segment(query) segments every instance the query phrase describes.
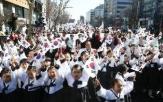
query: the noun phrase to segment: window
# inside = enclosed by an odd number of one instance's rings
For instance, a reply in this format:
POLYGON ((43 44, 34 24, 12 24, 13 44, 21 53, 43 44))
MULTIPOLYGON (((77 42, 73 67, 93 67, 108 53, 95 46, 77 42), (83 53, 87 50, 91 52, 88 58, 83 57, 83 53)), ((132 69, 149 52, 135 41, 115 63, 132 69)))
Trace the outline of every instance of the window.
POLYGON ((28 18, 29 10, 24 8, 24 18, 28 18))
POLYGON ((24 11, 23 7, 17 6, 15 6, 15 12, 16 16, 24 18, 24 11))
POLYGON ((120 13, 120 11, 117 11, 117 13, 120 13))
POLYGON ((119 6, 116 8, 121 9, 123 9, 127 7, 125 6, 119 6))
POLYGON ((122 4, 129 5, 133 3, 129 2, 117 2, 117 4, 122 4))
POLYGON ((12 14, 12 7, 10 3, 6 2, 3 3, 4 16, 8 17, 9 16, 12 14))

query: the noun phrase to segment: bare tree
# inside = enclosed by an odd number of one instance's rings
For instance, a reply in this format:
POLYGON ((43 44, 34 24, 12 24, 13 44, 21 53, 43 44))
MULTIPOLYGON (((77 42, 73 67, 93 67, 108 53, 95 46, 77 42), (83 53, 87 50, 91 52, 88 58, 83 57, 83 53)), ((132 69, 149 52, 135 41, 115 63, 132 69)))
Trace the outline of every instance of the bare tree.
POLYGON ((31 35, 33 30, 32 27, 32 19, 33 11, 35 7, 35 0, 27 0, 27 2, 29 6, 29 16, 28 14, 29 19, 28 17, 29 21, 28 32, 29 37, 31 35))
MULTIPOLYGON (((64 18, 64 19, 69 17, 68 14, 66 14, 65 10, 70 0, 58 0, 58 2, 55 2, 50 0, 46 0, 46 20, 48 24, 48 28, 52 31, 52 30, 56 30, 56 26, 60 23, 63 23, 61 22, 62 20, 60 19, 64 18)), ((35 7, 35 0, 27 0, 27 2, 29 6, 29 18, 28 35, 31 35, 33 30, 32 29, 32 19, 33 11, 35 7)))
POLYGON ((60 21, 59 19, 59 24, 64 24, 68 22, 70 17, 70 16, 68 12, 64 11, 62 15, 61 16, 60 21))
POLYGON ((55 30, 56 30, 56 26, 60 23, 63 23, 60 21, 62 21, 64 17, 65 20, 65 17, 70 17, 66 14, 65 9, 66 9, 68 4, 70 1, 71 0, 60 0, 57 2, 51 2, 51 0, 47 0, 47 9, 46 7, 47 13, 46 11, 47 15, 46 13, 47 22, 49 23, 48 28, 49 26, 50 31, 55 30))

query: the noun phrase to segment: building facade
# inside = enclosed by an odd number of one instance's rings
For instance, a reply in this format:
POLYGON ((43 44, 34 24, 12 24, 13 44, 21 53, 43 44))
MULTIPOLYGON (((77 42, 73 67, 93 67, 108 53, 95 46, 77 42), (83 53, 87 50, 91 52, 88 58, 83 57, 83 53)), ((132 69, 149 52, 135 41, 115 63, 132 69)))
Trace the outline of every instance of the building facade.
POLYGON ((154 17, 154 16, 156 8, 156 6, 155 2, 156 4, 155 0, 144 0, 143 3, 143 9, 142 13, 143 11, 142 15, 143 14, 141 19, 140 20, 140 26, 148 27, 149 26, 153 24, 154 22, 153 23, 154 17))
POLYGON ((85 24, 85 20, 84 16, 80 16, 80 23, 85 24))
POLYGON ((143 0, 143 6, 142 15, 140 19, 139 20, 139 25, 150 29, 151 27, 154 28, 156 33, 157 33, 163 29, 163 0, 143 0))
POLYGON ((104 16, 104 4, 102 4, 98 6, 94 9, 95 15, 95 17, 99 17, 103 18, 104 16))
POLYGON ((112 15, 117 18, 121 17, 121 15, 125 9, 126 8, 132 5, 133 1, 134 0, 112 0, 112 15))
POLYGON ((104 26, 105 28, 109 26, 121 26, 122 20, 120 20, 125 18, 124 15, 125 10, 130 7, 133 3, 133 0, 104 0, 104 26))
POLYGON ((91 18, 90 14, 91 16, 91 10, 89 10, 86 14, 86 22, 89 23, 90 23, 91 18))
POLYGON ((87 12, 86 17, 86 22, 92 24, 94 26, 99 26, 100 22, 101 24, 104 17, 104 4, 102 4, 96 7, 97 8, 91 9, 91 10, 87 12))
MULTIPOLYGON (((11 15, 14 14, 17 18, 17 22, 18 26, 20 24, 28 24, 29 12, 29 6, 27 0, 0 0, 0 14, 4 16, 4 18, 5 16, 7 20, 6 21, 10 20, 11 19, 11 15)), ((34 24, 37 19, 42 15, 42 4, 43 6, 42 0, 35 0, 35 7, 33 11, 32 23, 34 24)), ((2 29, 0 29, 1 30, 5 32, 6 31, 6 27, 8 27, 8 22, 4 22, 6 23, 2 26, 2 29)))
POLYGON ((111 26, 110 23, 110 18, 112 14, 112 9, 113 5, 112 4, 112 0, 104 0, 104 28, 106 28, 110 26, 111 26))
MULTIPOLYGON (((17 20, 20 21, 24 21, 25 23, 25 19, 23 18, 27 18, 27 12, 29 8, 28 3, 24 0, 18 0, 20 1, 16 0, 2 0, 0 1, 1 9, 1 13, 0 11, 1 15, 3 15, 6 19, 7 22, 9 19, 11 19, 11 15, 14 14, 17 16, 17 20)), ((5 31, 7 26, 8 26, 8 25, 6 21, 1 30, 4 31, 5 31)))

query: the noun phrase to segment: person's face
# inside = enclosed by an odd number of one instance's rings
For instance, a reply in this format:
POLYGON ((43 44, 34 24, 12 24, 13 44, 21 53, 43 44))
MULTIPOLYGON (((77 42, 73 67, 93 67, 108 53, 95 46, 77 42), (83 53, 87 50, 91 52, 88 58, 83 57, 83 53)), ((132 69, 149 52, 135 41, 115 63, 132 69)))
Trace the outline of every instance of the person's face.
POLYGON ((92 47, 90 42, 87 42, 85 46, 86 49, 91 49, 92 47))
POLYGON ((124 60, 127 61, 129 60, 128 56, 124 56, 124 60))
POLYGON ((21 47, 19 50, 19 52, 23 52, 25 50, 21 47))
POLYGON ((113 89, 118 93, 121 93, 123 88, 123 85, 121 81, 119 81, 114 85, 113 89))
POLYGON ((51 64, 51 62, 49 61, 45 61, 44 64, 46 67, 50 66, 51 64))
POLYGON ((89 58, 89 54, 87 53, 86 53, 82 56, 82 60, 87 60, 89 58))
POLYGON ((12 45, 13 43, 13 41, 9 41, 8 44, 12 45))
POLYGON ((126 42, 126 38, 125 40, 123 37, 122 42, 126 42))
POLYGON ((34 79, 36 76, 36 71, 35 71, 31 69, 32 70, 27 71, 27 72, 29 79, 34 79))
POLYGON ((11 63, 17 63, 17 61, 15 57, 14 56, 11 60, 11 63))
POLYGON ((131 47, 131 50, 135 50, 136 48, 135 44, 134 46, 133 44, 131 47))
POLYGON ((72 71, 72 75, 75 80, 79 80, 82 75, 82 71, 78 69, 73 69, 72 71))
POLYGON ((125 49, 123 48, 121 48, 120 51, 123 55, 125 53, 125 49))
POLYGON ((57 75, 57 73, 55 69, 52 69, 48 71, 48 75, 50 79, 55 79, 57 75))
POLYGON ((9 73, 5 73, 2 77, 5 83, 6 82, 7 83, 11 81, 11 72, 7 72, 9 73))
POLYGON ((30 61, 34 56, 34 52, 32 51, 31 50, 27 56, 27 59, 30 61))
POLYGON ((65 57, 67 61, 70 61, 71 59, 70 55, 68 54, 66 54, 65 57))
POLYGON ((107 55, 107 57, 111 58, 113 55, 112 51, 110 51, 107 55))
POLYGON ((28 62, 24 62, 23 64, 23 68, 27 69, 29 65, 29 63, 28 62))

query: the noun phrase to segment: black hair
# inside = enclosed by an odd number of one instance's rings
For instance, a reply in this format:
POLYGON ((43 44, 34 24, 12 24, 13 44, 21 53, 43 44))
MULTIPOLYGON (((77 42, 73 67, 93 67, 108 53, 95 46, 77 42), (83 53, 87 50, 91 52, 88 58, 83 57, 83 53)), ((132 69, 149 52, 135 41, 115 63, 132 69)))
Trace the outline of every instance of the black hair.
POLYGON ((127 50, 126 47, 121 47, 126 51, 127 50))
POLYGON ((114 87, 116 83, 120 82, 122 80, 117 79, 113 79, 111 83, 111 88, 113 88, 114 87))
POLYGON ((107 51, 107 55, 108 54, 112 52, 112 49, 108 49, 107 51))
POLYGON ((27 69, 27 71, 34 70, 32 71, 36 71, 36 67, 34 66, 29 66, 27 69))
POLYGON ((51 58, 48 57, 44 60, 46 61, 50 61, 51 63, 51 58))
POLYGON ((91 43, 92 46, 92 44, 90 40, 86 40, 85 43, 85 44, 89 42, 91 43))
POLYGON ((83 69, 80 65, 76 64, 72 67, 71 71, 75 70, 73 69, 79 69, 82 73, 83 69))
POLYGON ((1 78, 4 74, 11 72, 12 71, 8 68, 3 68, 0 74, 1 78))
POLYGON ((125 64, 121 64, 119 65, 118 66, 118 73, 119 71, 122 75, 127 69, 128 71, 128 68, 125 64))
POLYGON ((61 68, 60 67, 60 65, 56 64, 53 66, 57 69, 61 68))
POLYGON ((53 66, 50 66, 47 71, 49 71, 53 69, 55 69, 55 70, 57 69, 53 66))
POLYGON ((0 56, 4 56, 4 54, 1 50, 0 52, 0 56))
POLYGON ((82 59, 81 57, 85 54, 86 54, 87 51, 84 51, 80 54, 79 61, 83 60, 82 59))
POLYGON ((22 64, 28 62, 26 58, 25 58, 21 60, 20 59, 20 64, 22 64))

